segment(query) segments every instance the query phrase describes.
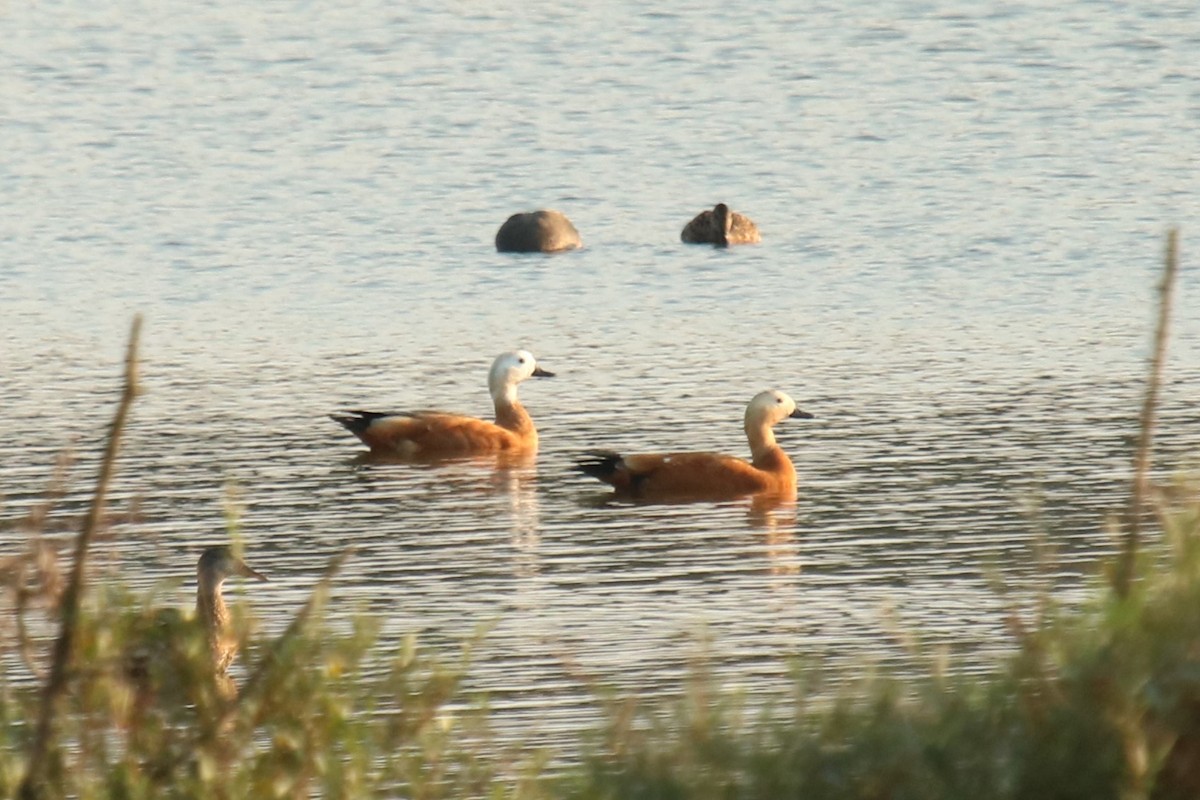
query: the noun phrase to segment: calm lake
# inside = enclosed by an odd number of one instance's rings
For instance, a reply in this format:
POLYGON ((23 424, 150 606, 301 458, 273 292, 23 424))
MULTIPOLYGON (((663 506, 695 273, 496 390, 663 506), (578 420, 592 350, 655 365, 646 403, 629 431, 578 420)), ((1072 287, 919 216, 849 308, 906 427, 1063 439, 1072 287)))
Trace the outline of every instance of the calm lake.
POLYGON ((114 536, 96 551, 137 588, 175 579, 167 601, 190 604, 199 547, 223 540, 226 496, 237 493, 248 561, 272 579, 244 592, 268 635, 283 630, 333 553, 355 544, 329 612, 336 620, 362 608, 384 615, 388 642, 410 632, 441 648, 490 623, 470 675, 515 737, 552 745, 595 717, 581 673, 649 698, 677 693, 691 659, 706 647, 724 683, 764 696, 781 688, 794 655, 842 665, 906 661, 902 632, 951 651, 962 669, 984 669, 1009 647, 994 578, 1025 591, 1037 581, 1031 546, 1043 535, 1059 553, 1052 580, 1073 599, 1113 546, 1104 519, 1125 502, 1166 229, 1181 226, 1182 262, 1157 445, 1157 475, 1200 466, 1200 317, 1190 257, 1200 206, 1200 6, 1187 2, 937 2, 694 4, 425 3, 9 3, 0 12, 0 139, 0 552, 14 552, 26 540, 17 523, 43 494, 61 451, 78 455, 59 528, 83 508, 114 402, 130 318, 145 315, 143 381, 113 493, 114 536), (748 503, 637 505, 608 502, 606 488, 570 468, 586 449, 748 451, 740 420, 747 400, 768 386, 788 391, 815 419, 786 421, 777 431, 801 478, 796 506, 762 510, 748 503), (520 388, 542 437, 537 463, 526 467, 363 465, 360 444, 325 415, 340 409, 443 409, 489 416, 486 373, 494 355, 523 346, 558 376, 520 388), (557 207, 579 227, 585 249, 553 256, 497 254, 491 239, 511 212, 557 207), (722 200, 759 223, 763 244, 724 250, 680 244, 679 231, 694 214, 722 200))

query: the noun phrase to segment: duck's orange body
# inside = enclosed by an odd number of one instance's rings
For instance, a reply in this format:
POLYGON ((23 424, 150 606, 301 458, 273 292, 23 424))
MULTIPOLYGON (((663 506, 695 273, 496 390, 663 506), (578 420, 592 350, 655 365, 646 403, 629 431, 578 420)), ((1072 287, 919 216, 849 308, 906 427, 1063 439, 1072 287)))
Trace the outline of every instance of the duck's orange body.
POLYGON ((330 415, 369 447, 372 455, 408 459, 433 459, 537 451, 538 434, 531 418, 517 398, 516 385, 529 377, 549 377, 553 374, 538 367, 532 355, 525 350, 502 354, 496 359, 489 374, 489 385, 495 406, 495 422, 462 415, 431 411, 385 413, 357 410, 330 415))
POLYGON ((798 410, 789 396, 777 390, 758 394, 748 406, 745 421, 746 431, 751 446, 752 460, 748 461, 724 454, 704 452, 679 452, 622 456, 614 452, 596 451, 579 460, 577 465, 580 470, 614 487, 619 494, 640 499, 721 499, 762 494, 784 495, 796 493, 796 476, 792 462, 775 441, 772 426, 786 417, 811 418, 811 414, 798 410))
POLYGON ((733 211, 724 203, 719 203, 711 210, 703 211, 691 220, 682 230, 681 239, 684 243, 721 245, 750 244, 761 242, 761 235, 755 223, 744 215, 733 211))
POLYGON ((512 428, 473 417, 437 412, 396 413, 390 414, 362 411, 353 411, 333 417, 357 435, 370 449, 373 454, 418 459, 512 452, 537 448, 537 432, 524 409, 519 408, 525 424, 512 428))
POLYGON ((613 486, 619 493, 638 498, 684 498, 692 496, 703 498, 737 497, 756 494, 786 494, 797 489, 794 469, 788 457, 779 450, 769 457, 756 464, 729 455, 701 452, 684 452, 622 456, 614 453, 594 453, 592 461, 579 463, 581 468, 613 486), (585 468, 593 463, 605 473, 599 475, 585 468))

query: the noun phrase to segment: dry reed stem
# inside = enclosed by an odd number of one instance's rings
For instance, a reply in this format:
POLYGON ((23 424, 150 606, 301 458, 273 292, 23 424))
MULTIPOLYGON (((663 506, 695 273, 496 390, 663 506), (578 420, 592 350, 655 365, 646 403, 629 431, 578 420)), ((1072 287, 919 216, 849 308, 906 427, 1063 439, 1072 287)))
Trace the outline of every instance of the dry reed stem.
POLYGON ((103 517, 107 491, 115 470, 115 463, 129 411, 138 393, 138 348, 142 318, 139 314, 133 320, 126 354, 123 391, 109 433, 90 507, 77 537, 71 573, 64 591, 61 608, 61 628, 54 647, 49 678, 44 688, 39 719, 29 754, 27 768, 18 795, 23 800, 33 800, 45 795, 46 767, 53 740, 57 710, 66 691, 85 581, 85 569, 88 550, 103 517))
POLYGON ((1140 545, 1142 516, 1148 490, 1148 474, 1151 458, 1151 448, 1168 335, 1171 307, 1178 270, 1178 229, 1172 228, 1168 233, 1163 274, 1159 289, 1159 310, 1146 392, 1139 422, 1139 435, 1134 461, 1134 472, 1130 502, 1126 515, 1124 545, 1118 561, 1113 589, 1120 598, 1128 595, 1140 545))

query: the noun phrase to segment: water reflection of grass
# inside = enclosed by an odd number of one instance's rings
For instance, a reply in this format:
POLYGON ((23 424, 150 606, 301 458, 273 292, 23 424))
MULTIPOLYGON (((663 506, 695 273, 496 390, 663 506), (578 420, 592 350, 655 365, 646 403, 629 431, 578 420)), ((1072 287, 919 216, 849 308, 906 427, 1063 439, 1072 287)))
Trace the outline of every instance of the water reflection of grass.
POLYGON ((42 686, 0 675, 0 795, 29 797, 299 797, 846 798, 1200 797, 1200 486, 1183 481, 1155 492, 1145 478, 1170 296, 1168 278, 1137 456, 1130 513, 1112 526, 1125 543, 1084 608, 1063 609, 1047 590, 1007 614, 1014 652, 988 676, 963 676, 935 657, 926 676, 824 675, 815 667, 798 668, 792 694, 753 712, 696 665, 684 698, 652 708, 595 688, 609 721, 603 731, 580 731, 577 752, 559 754, 571 767, 548 769, 553 754, 523 751, 490 736, 487 705, 461 688, 470 667, 470 647, 440 659, 407 640, 393 653, 378 653, 376 619, 364 614, 335 632, 322 613, 337 560, 288 629, 274 641, 261 641, 247 607, 238 616, 249 668, 236 699, 217 693, 202 635, 194 625, 146 625, 154 603, 114 585, 85 587, 87 545, 102 520, 103 497, 128 406, 136 394, 136 349, 131 345, 124 399, 113 426, 95 501, 68 560, 44 530, 45 508, 30 516, 28 548, 0 563, 0 577, 12 606, 4 621, 0 658, 25 661, 42 686), (145 675, 129 670, 129 653, 153 644, 156 636, 171 639, 182 696, 144 685, 145 675), (25 631, 32 615, 44 616, 62 631, 54 650, 43 655, 25 631))

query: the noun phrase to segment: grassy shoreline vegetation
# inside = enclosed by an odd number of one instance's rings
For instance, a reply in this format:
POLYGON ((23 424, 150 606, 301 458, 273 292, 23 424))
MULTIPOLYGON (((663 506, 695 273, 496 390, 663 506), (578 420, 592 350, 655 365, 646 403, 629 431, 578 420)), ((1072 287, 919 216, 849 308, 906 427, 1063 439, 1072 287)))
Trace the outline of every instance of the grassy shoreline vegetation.
POLYGON ((465 693, 471 641, 449 656, 428 653, 409 637, 392 652, 379 653, 377 621, 365 614, 335 631, 325 618, 326 601, 345 553, 331 562, 312 595, 282 634, 267 640, 257 634, 251 610, 238 604, 234 615, 247 671, 235 699, 219 693, 203 631, 186 617, 160 614, 153 593, 141 596, 111 582, 89 582, 88 552, 104 519, 104 499, 128 409, 137 396, 137 322, 132 332, 124 384, 92 504, 77 534, 65 538, 44 529, 56 491, 14 526, 28 531, 25 550, 0 559, 0 661, 24 664, 34 679, 19 681, 0 671, 0 796, 30 798, 272 797, 551 798, 1107 798, 1164 800, 1200 796, 1200 482, 1183 478, 1159 487, 1149 481, 1155 415, 1178 257, 1175 232, 1169 235, 1158 322, 1127 514, 1108 523, 1121 546, 1094 580, 1089 602, 1066 608, 1048 590, 1007 614, 1014 650, 991 674, 964 676, 933 657, 927 674, 898 677, 877 670, 852 679, 798 666, 792 691, 765 709, 751 710, 697 666, 681 699, 654 706, 595 690, 608 721, 602 730, 580 731, 579 748, 564 769, 548 769, 550 754, 497 743, 489 733, 486 703, 465 693), (151 646, 169 661, 172 686, 130 668, 130 653, 151 646), (44 647, 27 633, 32 618, 58 630, 52 649, 44 647))

